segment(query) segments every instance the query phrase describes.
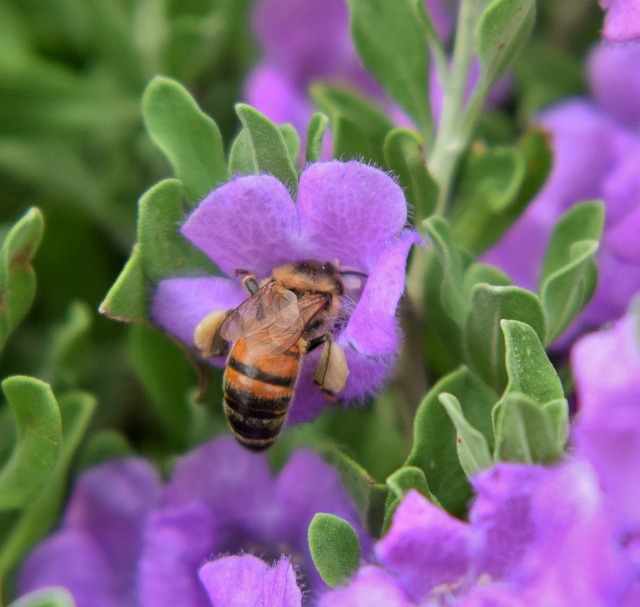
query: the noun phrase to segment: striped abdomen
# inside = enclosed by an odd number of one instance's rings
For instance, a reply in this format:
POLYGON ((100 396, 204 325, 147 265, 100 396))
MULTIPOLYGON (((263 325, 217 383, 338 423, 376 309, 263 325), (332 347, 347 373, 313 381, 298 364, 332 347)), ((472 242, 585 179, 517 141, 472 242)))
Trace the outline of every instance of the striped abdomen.
POLYGON ((292 396, 300 364, 300 351, 298 344, 281 354, 267 358, 259 358, 252 356, 245 339, 239 339, 232 348, 227 363, 223 379, 224 401, 224 411, 231 430, 238 441, 250 449, 259 450, 266 448, 275 442, 283 426, 292 396))

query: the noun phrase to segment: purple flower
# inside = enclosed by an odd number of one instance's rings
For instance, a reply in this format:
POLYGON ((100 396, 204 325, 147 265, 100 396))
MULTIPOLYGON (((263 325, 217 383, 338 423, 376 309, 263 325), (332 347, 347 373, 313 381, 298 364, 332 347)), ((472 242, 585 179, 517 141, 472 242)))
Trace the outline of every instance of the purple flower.
POLYGON ((636 236, 640 223, 640 173, 637 169, 640 157, 640 47, 617 49, 600 46, 592 52, 589 62, 590 81, 594 99, 573 99, 565 101, 543 113, 538 123, 550 133, 555 158, 552 173, 543 190, 499 243, 485 255, 485 260, 495 264, 505 270, 517 284, 529 289, 535 289, 544 252, 555 223, 563 212, 582 200, 603 199, 606 206, 605 228, 597 256, 599 268, 599 283, 593 299, 580 316, 570 333, 574 334, 599 327, 607 321, 618 318, 624 314, 633 295, 640 290, 640 245, 636 236))
POLYGON ((605 11, 605 19, 603 35, 605 39, 611 42, 627 42, 640 39, 640 6, 636 0, 600 0, 601 5, 605 11))
POLYGON ((226 436, 200 447, 177 461, 170 481, 162 487, 152 467, 137 458, 110 462, 81 474, 60 529, 34 549, 25 562, 20 575, 20 591, 25 592, 53 584, 67 587, 80 607, 135 607, 179 605, 186 607, 265 605, 299 607, 302 595, 300 584, 315 594, 326 587, 313 566, 307 543, 307 528, 316 512, 330 512, 347 520, 357 529, 365 555, 371 544, 359 521, 353 505, 346 495, 333 468, 310 451, 296 451, 275 479, 264 456, 248 452, 226 436))
POLYGON ((570 607, 576 605, 612 607, 628 597, 637 571, 613 535, 596 479, 586 462, 575 459, 555 468, 507 464, 498 465, 473 479, 476 496, 468 523, 455 519, 429 502, 417 492, 410 492, 397 509, 388 533, 376 545, 377 564, 361 568, 349 585, 323 596, 319 607, 362 607, 379 604, 366 599, 381 593, 390 598, 384 605, 407 607, 421 605, 446 606, 528 606, 570 607))
MULTIPOLYGON (((368 277, 363 288, 352 289, 348 294, 355 304, 342 331, 335 338, 344 349, 350 373, 345 388, 338 396, 346 401, 363 398, 378 388, 386 378, 399 349, 399 335, 395 311, 403 291, 406 259, 411 245, 419 241, 416 232, 404 229, 407 219, 407 205, 401 188, 384 172, 357 162, 333 162, 311 164, 301 175, 296 204, 285 186, 274 177, 267 175, 239 177, 215 190, 192 213, 182 228, 182 234, 203 251, 230 277, 240 268, 252 272, 260 279, 270 276, 273 268, 287 262, 312 259, 337 263, 339 268, 365 273, 368 277)), ((166 279, 159 283, 151 307, 152 316, 158 324, 190 346, 196 326, 209 312, 234 308, 249 296, 236 278, 208 276, 166 279)), ((327 403, 311 379, 320 354, 319 348, 305 357, 296 387, 289 418, 289 422, 307 421, 316 416, 327 403)), ((221 357, 210 362, 223 365, 221 357)))
MULTIPOLYGON (((347 6, 344 0, 258 0, 253 16, 253 28, 263 52, 263 58, 249 76, 245 88, 246 101, 277 123, 291 122, 302 134, 314 109, 308 94, 309 86, 318 80, 354 88, 363 94, 384 101, 384 94, 371 76, 363 69, 349 35, 349 23, 347 6)), ((445 39, 450 38, 454 16, 444 0, 426 0, 426 4, 440 35, 445 39)))
POLYGON ((640 446, 640 327, 637 316, 628 315, 608 330, 588 335, 577 342, 572 351, 571 357, 579 407, 579 414, 574 433, 574 439, 583 454, 589 459, 599 478, 617 533, 621 540, 640 542, 640 446))

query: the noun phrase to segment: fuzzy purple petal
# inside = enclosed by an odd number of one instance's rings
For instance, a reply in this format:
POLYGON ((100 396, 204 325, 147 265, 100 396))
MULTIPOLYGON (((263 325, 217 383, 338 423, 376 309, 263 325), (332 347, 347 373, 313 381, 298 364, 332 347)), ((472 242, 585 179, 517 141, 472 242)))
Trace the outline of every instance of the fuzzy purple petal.
POLYGON ((600 3, 605 10, 605 19, 603 35, 605 39, 611 42, 627 42, 640 39, 640 6, 636 0, 600 0, 600 3))
POLYGON ((282 559, 272 567, 260 559, 251 555, 226 557, 204 564, 199 572, 200 579, 209 597, 211 607, 301 607, 302 596, 296 582, 296 576, 289 560, 282 559))
POLYGON ((497 244, 484 256, 484 260, 496 265, 508 273, 517 285, 530 289, 535 289, 544 253, 554 225, 564 211, 580 201, 602 198, 604 180, 633 142, 633 138, 603 112, 591 103, 580 100, 569 100, 548 111, 540 117, 540 124, 551 134, 551 144, 555 155, 552 173, 545 187, 520 218, 497 244))
POLYGON ((308 257, 329 261, 337 259, 342 268, 372 271, 386 243, 402 231, 407 220, 407 205, 402 189, 393 179, 378 169, 355 161, 345 162, 332 161, 312 164, 301 175, 299 186, 297 207, 301 226, 299 247, 308 257))
POLYGON ((480 573, 488 573, 493 579, 499 579, 505 576, 512 565, 517 565, 535 537, 536 531, 532 518, 531 505, 531 496, 540 483, 540 479, 545 473, 545 469, 534 466, 521 466, 499 465, 477 476, 474 481, 477 497, 472 508, 470 519, 472 526, 472 551, 476 569, 480 573))
POLYGON ((628 316, 614 325, 612 329, 589 335, 578 341, 572 351, 572 368, 575 379, 580 413, 575 430, 575 440, 581 451, 589 460, 596 471, 604 491, 611 514, 620 534, 640 532, 640 513, 636 505, 640 503, 640 333, 637 317, 628 316))
POLYGON ((261 529, 265 505, 273 502, 273 479, 267 460, 261 455, 252 453, 242 447, 232 438, 227 436, 219 438, 199 447, 178 461, 162 498, 163 505, 180 506, 194 500, 207 506, 214 518, 217 530, 215 550, 222 552, 229 550, 237 551, 243 548, 242 543, 256 529, 261 529), (245 529, 240 535, 238 529, 245 529))
POLYGON ((182 227, 182 234, 203 251, 229 276, 233 276, 236 270, 247 270, 261 277, 268 275, 273 267, 294 259, 295 250, 291 246, 291 241, 297 237, 299 230, 296 208, 288 190, 279 180, 270 175, 240 177, 212 191, 195 209, 182 227))
POLYGON ((363 528, 356 510, 344 488, 335 469, 311 451, 299 450, 294 453, 277 477, 275 503, 279 508, 278 516, 280 520, 274 528, 279 534, 279 540, 292 546, 300 554, 304 555, 306 562, 306 576, 311 582, 311 586, 316 589, 327 588, 312 563, 311 556, 306 538, 309 525, 316 513, 321 512, 333 514, 347 520, 358 534, 363 554, 368 555, 371 549, 371 539, 363 528))
POLYGON ((410 491, 405 497, 394 514, 393 521, 389 530, 376 546, 376 554, 379 560, 386 568, 397 576, 408 595, 415 601, 423 600, 436 586, 456 582, 465 575, 469 566, 469 548, 470 530, 468 525, 454 518, 427 500, 415 491, 410 491))
POLYGON ((134 459, 123 459, 109 462, 88 471, 79 478, 64 518, 63 527, 83 530, 91 534, 116 571, 129 576, 139 554, 142 532, 142 524, 148 514, 156 504, 160 494, 160 485, 157 473, 146 461, 134 459))
POLYGON ((56 534, 38 545, 30 554, 24 564, 20 575, 19 586, 21 593, 51 586, 62 586, 72 594, 76 607, 137 607, 133 588, 122 584, 120 578, 107 560, 98 543, 85 532, 77 530, 70 530, 63 533, 56 534))
MULTIPOLYGON (((235 307, 247 298, 247 291, 239 284, 229 278, 213 277, 181 278, 174 278, 163 280, 158 284, 151 305, 151 316, 158 325, 188 345, 192 345, 194 331, 199 322, 212 311, 230 309, 235 307)), ((219 363, 223 362, 221 358, 219 363)))
POLYGON ((384 356, 397 355, 399 348, 399 333, 396 311, 405 286, 405 268, 410 246, 420 243, 421 239, 417 233, 408 230, 403 233, 402 237, 384 251, 370 275, 358 304, 350 318, 341 339, 362 354, 366 356, 384 356))
POLYGON ((142 549, 143 521, 158 501, 160 490, 159 480, 154 469, 144 461, 135 459, 123 459, 110 462, 89 470, 80 477, 73 492, 61 528, 32 552, 24 563, 20 582, 25 591, 45 585, 63 585, 70 590, 79 606, 108 605, 133 605, 135 593, 135 571, 137 560, 142 549))
POLYGON ((416 604, 409 600, 396 577, 383 569, 372 565, 366 565, 361 568, 347 586, 327 593, 320 598, 318 607, 411 607, 416 604))
POLYGON ((193 607, 208 607, 207 597, 199 582, 197 574, 198 567, 210 554, 215 542, 214 522, 212 514, 204 505, 198 502, 192 502, 181 507, 165 508, 154 512, 147 521, 144 548, 138 568, 138 586, 141 607, 168 607, 178 605, 193 607))
POLYGON ((590 89, 593 97, 598 104, 613 117, 624 125, 632 129, 640 127, 640 68, 640 45, 630 45, 626 47, 612 47, 604 45, 598 45, 591 52, 588 59, 588 70, 590 89))

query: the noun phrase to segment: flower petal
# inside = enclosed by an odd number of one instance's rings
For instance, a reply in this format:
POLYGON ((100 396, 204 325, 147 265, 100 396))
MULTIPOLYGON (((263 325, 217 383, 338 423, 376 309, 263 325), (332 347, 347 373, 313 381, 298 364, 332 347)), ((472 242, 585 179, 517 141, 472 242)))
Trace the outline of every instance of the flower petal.
POLYGON ((347 586, 325 594, 320 599, 318 607, 410 607, 415 604, 407 598, 397 578, 381 568, 370 565, 364 565, 357 573, 355 577, 347 586))
POLYGON ((19 586, 21 594, 40 588, 51 586, 63 586, 72 594, 76 607, 136 607, 135 583, 127 587, 120 583, 119 577, 105 557, 100 545, 90 537, 88 533, 78 530, 67 530, 55 534, 38 545, 28 556, 20 573, 19 586))
POLYGON ((391 177, 379 169, 354 161, 346 162, 332 161, 312 164, 301 175, 299 186, 297 207, 301 226, 299 247, 309 257, 326 261, 338 260, 341 266, 371 272, 387 242, 401 232, 407 220, 407 205, 402 189, 391 177))
POLYGON ((589 54, 587 66, 588 70, 590 89, 595 101, 612 116, 629 128, 636 129, 640 126, 640 71, 637 67, 640 63, 640 45, 630 45, 623 48, 604 45, 597 45, 589 54))
POLYGON ((203 504, 193 501, 181 507, 170 507, 153 512, 148 519, 145 531, 145 545, 138 567, 138 583, 141 607, 168 607, 178 605, 193 607, 208 607, 208 601, 198 579, 198 566, 210 555, 215 542, 214 521, 212 515, 203 504))
POLYGON ((209 597, 211 607, 301 607, 302 601, 301 592, 297 585, 295 573, 289 561, 283 558, 272 567, 257 557, 250 555, 224 557, 207 563, 199 571, 200 579, 209 597))
POLYGON ((612 42, 627 42, 640 39, 640 7, 636 0, 599 0, 605 11, 605 21, 603 35, 606 39, 612 42))
POLYGON ((141 548, 143 522, 150 511, 156 506, 160 493, 160 482, 156 471, 151 465, 140 459, 129 459, 114 460, 91 469, 80 477, 73 492, 63 523, 65 527, 85 531, 99 544, 103 553, 115 571, 130 578, 141 548))
POLYGON ((239 177, 212 191, 195 209, 182 227, 182 234, 201 249, 229 276, 233 276, 236 270, 246 270, 262 277, 267 276, 273 267, 294 259, 295 255, 290 243, 297 235, 299 230, 295 206, 288 189, 272 175, 239 177))
POLYGON ((396 311, 405 286, 405 266, 410 247, 422 241, 416 232, 406 230, 400 239, 386 249, 380 257, 373 271, 368 278, 362 295, 350 319, 340 340, 348 344, 359 352, 367 356, 382 356, 397 355, 399 348, 399 335, 396 311))
MULTIPOLYGON (((190 278, 172 278, 161 281, 158 285, 151 304, 151 316, 157 324, 189 346, 193 345, 193 336, 195 328, 202 319, 211 312, 217 310, 227 310, 235 307, 247 298, 248 294, 241 285, 227 278, 215 277, 206 277, 190 278)), ((221 357, 217 364, 224 364, 221 357)))
POLYGON ((176 463, 171 479, 161 499, 164 505, 180 506, 195 500, 207 506, 216 521, 217 532, 215 550, 219 552, 230 550, 236 551, 244 547, 238 544, 253 532, 257 535, 253 541, 263 541, 260 523, 264 519, 263 512, 266 505, 273 502, 273 487, 274 483, 267 459, 264 455, 252 453, 242 447, 231 437, 225 436, 205 444, 183 457, 176 463), (237 537, 239 527, 247 530, 241 538, 237 537))
POLYGON ((279 473, 276 484, 276 501, 281 519, 277 527, 280 533, 279 540, 292 546, 296 552, 304 554, 306 563, 304 573, 313 589, 326 588, 313 563, 306 538, 309 525, 313 517, 319 512, 333 514, 347 520, 358 533, 363 554, 367 555, 371 548, 371 539, 363 528, 354 505, 345 490, 335 469, 313 452, 305 450, 297 450, 279 473))
POLYGON ((376 546, 376 554, 381 563, 399 578, 403 588, 413 601, 420 602, 434 588, 442 584, 455 583, 466 574, 469 564, 469 542, 470 530, 468 525, 454 518, 427 500, 413 489, 406 495, 393 516, 393 521, 389 530, 376 546))

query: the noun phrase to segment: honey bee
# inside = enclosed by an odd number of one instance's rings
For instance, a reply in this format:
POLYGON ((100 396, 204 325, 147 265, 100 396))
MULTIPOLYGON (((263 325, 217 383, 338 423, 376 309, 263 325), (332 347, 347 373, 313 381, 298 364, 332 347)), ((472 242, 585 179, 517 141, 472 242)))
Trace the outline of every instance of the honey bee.
POLYGON ((323 346, 312 380, 329 400, 336 401, 336 395, 344 388, 349 372, 343 348, 333 340, 332 331, 340 320, 345 287, 341 273, 333 264, 308 260, 276 266, 271 275, 260 283, 254 274, 238 269, 237 275, 244 274, 243 284, 250 296, 236 308, 226 311, 215 311, 203 318, 194 331, 194 343, 204 357, 219 356, 229 351, 223 378, 223 406, 229 426, 236 439, 244 446, 257 451, 267 448, 275 442, 284 424, 299 374, 303 357, 315 348, 323 346))

